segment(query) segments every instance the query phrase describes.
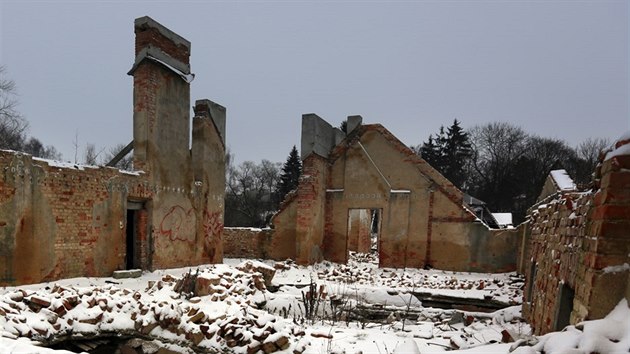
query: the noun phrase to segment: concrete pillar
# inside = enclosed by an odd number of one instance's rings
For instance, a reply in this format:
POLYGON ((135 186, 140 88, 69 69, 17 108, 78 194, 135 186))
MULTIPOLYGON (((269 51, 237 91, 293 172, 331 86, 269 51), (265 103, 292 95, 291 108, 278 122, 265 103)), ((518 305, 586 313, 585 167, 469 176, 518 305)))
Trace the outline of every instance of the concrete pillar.
POLYGON ((204 248, 202 258, 212 263, 222 262, 223 249, 222 244, 223 225, 225 178, 225 130, 226 108, 207 99, 197 100, 194 107, 195 115, 193 119, 192 144, 192 164, 193 176, 197 187, 201 189, 197 196, 199 205, 196 212, 198 221, 197 234, 203 236, 204 242, 204 248))
POLYGON ((329 172, 327 160, 317 154, 310 154, 303 162, 303 170, 301 180, 297 192, 296 250, 296 261, 300 264, 312 264, 323 259, 322 247, 323 243, 325 226, 326 186, 329 172))
POLYGON ((351 115, 353 116, 348 116, 347 121, 347 133, 349 134, 361 126, 362 122, 362 117, 359 115, 351 115))

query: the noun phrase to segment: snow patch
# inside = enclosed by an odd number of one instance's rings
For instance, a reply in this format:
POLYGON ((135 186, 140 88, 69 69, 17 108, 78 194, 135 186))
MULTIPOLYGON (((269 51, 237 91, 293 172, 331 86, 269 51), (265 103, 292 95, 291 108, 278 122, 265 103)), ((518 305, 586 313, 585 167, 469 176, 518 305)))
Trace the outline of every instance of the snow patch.
POLYGON ((570 191, 576 189, 576 185, 568 174, 563 168, 558 170, 554 170, 550 172, 550 173, 556 184, 561 191, 570 191))
POLYGON ((617 273, 621 272, 628 271, 630 270, 630 264, 626 263, 624 263, 624 264, 612 266, 608 266, 604 268, 603 267, 603 272, 606 273, 617 273))
POLYGON ((513 225, 512 217, 512 213, 492 213, 492 215, 500 226, 509 226, 513 225))
POLYGON ((399 189, 401 190, 396 189, 392 189, 391 188, 390 193, 396 194, 394 193, 411 193, 411 191, 409 190, 405 190, 399 189))

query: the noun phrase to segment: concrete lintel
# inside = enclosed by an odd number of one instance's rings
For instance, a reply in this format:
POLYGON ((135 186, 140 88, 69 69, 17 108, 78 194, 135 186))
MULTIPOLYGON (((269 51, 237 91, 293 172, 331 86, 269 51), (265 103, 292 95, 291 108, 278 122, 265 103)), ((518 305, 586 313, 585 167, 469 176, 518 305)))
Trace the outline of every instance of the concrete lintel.
POLYGON ((134 27, 137 29, 155 28, 165 37, 170 40, 177 45, 183 45, 187 47, 190 52, 191 45, 190 41, 187 40, 169 29, 163 25, 154 20, 148 16, 143 16, 135 19, 134 23, 134 27))
POLYGON ((127 74, 133 76, 133 74, 141 62, 146 59, 150 59, 154 58, 178 70, 182 73, 186 75, 190 75, 190 65, 182 62, 172 57, 160 49, 155 47, 151 45, 149 45, 140 51, 136 57, 133 65, 131 69, 127 74))
POLYGON ((194 111, 196 115, 205 115, 207 114, 214 124, 222 140, 224 147, 226 143, 226 108, 223 106, 208 99, 201 99, 195 101, 194 111))
POLYGON ((357 128, 361 126, 362 122, 362 117, 359 115, 352 115, 347 117, 347 133, 349 134, 357 128))
POLYGON ((302 161, 312 153, 313 153, 326 158, 335 144, 335 137, 334 128, 326 121, 314 113, 302 114, 301 149, 301 155, 302 161))

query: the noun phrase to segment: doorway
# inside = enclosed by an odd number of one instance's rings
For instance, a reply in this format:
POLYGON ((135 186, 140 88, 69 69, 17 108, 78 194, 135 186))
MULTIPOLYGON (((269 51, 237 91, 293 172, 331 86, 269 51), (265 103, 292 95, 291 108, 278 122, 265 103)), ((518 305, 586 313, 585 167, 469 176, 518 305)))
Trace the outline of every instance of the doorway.
POLYGON ((125 270, 141 268, 140 256, 141 252, 141 244, 139 235, 141 234, 140 229, 139 215, 142 210, 144 205, 142 202, 132 201, 127 201, 126 220, 126 245, 125 270))
POLYGON ((379 239, 382 209, 368 208, 363 209, 349 209, 348 214, 347 237, 347 248, 349 255, 362 254, 375 256, 376 263, 378 261, 379 239))
POLYGON ((557 310, 554 323, 554 331, 559 331, 563 329, 570 324, 570 316, 573 309, 573 304, 575 292, 567 283, 563 283, 559 290, 559 302, 557 306, 557 310))

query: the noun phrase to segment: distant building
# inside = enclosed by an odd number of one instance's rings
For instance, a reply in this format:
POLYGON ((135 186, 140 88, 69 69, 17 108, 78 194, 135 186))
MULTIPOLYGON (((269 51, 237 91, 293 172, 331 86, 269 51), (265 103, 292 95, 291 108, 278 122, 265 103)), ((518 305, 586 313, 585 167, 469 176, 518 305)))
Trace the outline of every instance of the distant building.
POLYGON ((291 258, 304 265, 324 260, 347 262, 349 250, 363 252, 372 249, 372 238, 376 238, 375 247, 378 251, 380 267, 433 267, 441 269, 471 271, 510 271, 516 268, 517 233, 492 228, 484 220, 491 220, 497 226, 490 212, 480 219, 475 211, 476 205, 458 189, 380 124, 363 124, 360 116, 349 116, 346 135, 313 113, 302 116, 301 154, 303 161, 303 173, 297 190, 290 194, 272 220, 274 230, 248 236, 243 230, 226 230, 224 236, 226 252, 237 256, 241 249, 262 251, 262 256, 279 259, 291 258), (245 240, 254 240, 256 246, 243 246, 245 240))

